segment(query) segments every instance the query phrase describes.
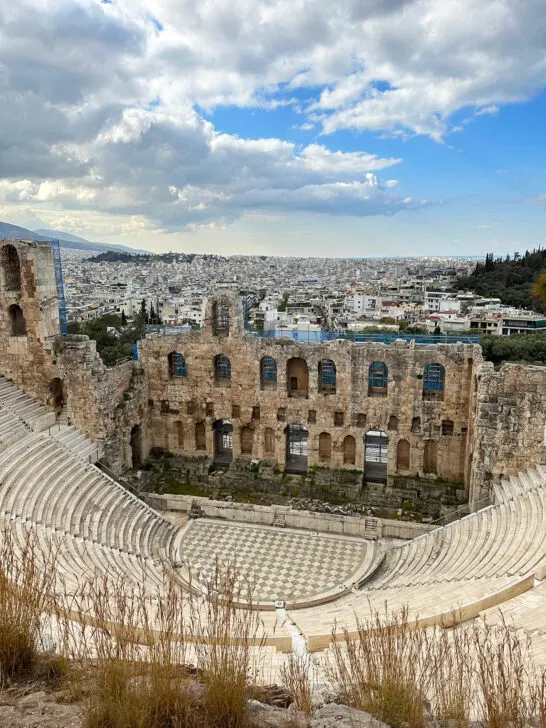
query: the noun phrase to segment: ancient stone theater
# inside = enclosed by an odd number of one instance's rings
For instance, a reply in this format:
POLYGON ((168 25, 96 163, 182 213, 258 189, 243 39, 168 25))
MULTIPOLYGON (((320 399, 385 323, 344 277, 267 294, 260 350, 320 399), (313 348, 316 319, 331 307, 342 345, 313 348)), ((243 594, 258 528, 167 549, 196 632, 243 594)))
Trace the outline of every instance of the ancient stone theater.
POLYGON ((328 648, 333 623, 346 624, 378 607, 407 605, 411 617, 432 624, 455 614, 462 621, 503 608, 532 639, 536 654, 546 656, 546 610, 537 607, 546 590, 546 367, 506 364, 497 369, 483 359, 479 344, 358 343, 341 339, 315 344, 255 337, 244 329, 241 301, 231 294, 209 298, 204 329, 181 334, 161 328, 138 343, 135 359, 107 368, 88 337, 61 334, 53 254, 49 244, 11 239, 0 244, 0 516, 20 529, 33 528, 38 534, 61 533, 67 538, 63 556, 67 578, 77 580, 98 566, 128 579, 158 585, 166 567, 184 581, 191 566, 206 574, 216 554, 234 549, 248 569, 256 570, 267 643, 273 651, 290 652, 296 630, 310 652, 328 648), (417 478, 441 489, 443 483, 455 484, 468 503, 467 515, 444 525, 401 524, 379 518, 296 516, 289 509, 230 504, 229 508, 204 499, 186 499, 188 511, 197 502, 202 518, 176 521, 165 514, 177 509, 175 498, 152 496, 144 500, 125 488, 120 475, 142 464, 154 448, 171 453, 202 473, 214 464, 228 473, 259 471, 263 464, 282 478, 303 479, 311 471, 352 498, 369 481, 379 491, 401 478, 417 478))

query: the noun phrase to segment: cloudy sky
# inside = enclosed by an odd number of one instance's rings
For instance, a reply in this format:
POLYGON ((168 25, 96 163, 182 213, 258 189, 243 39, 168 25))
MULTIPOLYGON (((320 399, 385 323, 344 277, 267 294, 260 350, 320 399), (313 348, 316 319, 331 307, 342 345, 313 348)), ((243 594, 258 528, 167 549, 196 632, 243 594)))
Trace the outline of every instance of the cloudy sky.
POLYGON ((60 229, 89 239, 123 243, 152 250, 293 255, 481 254, 489 250, 514 251, 546 242, 546 6, 542 0, 102 0, 5 0, 0 6, 0 219, 27 227, 60 229))

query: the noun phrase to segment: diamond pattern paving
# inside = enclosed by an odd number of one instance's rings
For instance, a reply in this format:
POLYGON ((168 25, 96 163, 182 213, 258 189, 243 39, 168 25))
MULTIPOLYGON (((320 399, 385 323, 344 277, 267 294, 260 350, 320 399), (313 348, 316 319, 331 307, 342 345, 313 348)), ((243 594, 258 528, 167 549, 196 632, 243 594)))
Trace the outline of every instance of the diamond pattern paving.
POLYGON ((237 573, 255 585, 255 599, 264 601, 305 599, 329 590, 350 579, 365 558, 366 543, 358 540, 313 533, 284 530, 263 526, 232 524, 207 520, 198 520, 191 522, 182 543, 182 557, 200 580, 206 581, 213 576, 217 557, 220 564, 236 564, 237 573))

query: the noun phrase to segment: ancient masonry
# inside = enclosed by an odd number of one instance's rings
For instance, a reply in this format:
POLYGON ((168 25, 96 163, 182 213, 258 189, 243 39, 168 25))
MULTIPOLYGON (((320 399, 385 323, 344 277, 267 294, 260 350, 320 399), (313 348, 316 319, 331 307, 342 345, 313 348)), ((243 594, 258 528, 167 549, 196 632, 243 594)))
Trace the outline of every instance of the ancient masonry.
POLYGON ((178 335, 150 334, 138 344, 138 360, 107 369, 96 351, 95 343, 82 336, 61 336, 52 251, 47 243, 12 240, 0 242, 0 372, 52 410, 62 410, 81 430, 103 444, 107 463, 118 471, 141 460, 156 446, 180 455, 235 468, 237 463, 265 460, 283 471, 299 473, 311 468, 363 473, 370 481, 381 482, 390 476, 411 476, 462 483, 473 505, 488 497, 502 478, 546 461, 546 368, 506 364, 497 371, 483 359, 478 345, 359 344, 340 339, 326 344, 300 344, 288 339, 273 340, 253 338, 244 332, 240 301, 232 296, 209 299, 205 330, 178 335))

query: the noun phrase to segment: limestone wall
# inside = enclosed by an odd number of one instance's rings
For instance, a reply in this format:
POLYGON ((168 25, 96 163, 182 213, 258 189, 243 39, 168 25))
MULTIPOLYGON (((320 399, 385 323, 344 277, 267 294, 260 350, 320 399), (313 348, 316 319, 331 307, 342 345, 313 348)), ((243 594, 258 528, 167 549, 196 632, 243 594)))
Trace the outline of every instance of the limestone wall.
POLYGON ((233 457, 235 461, 258 459, 272 462, 282 471, 286 462, 286 425, 302 425, 308 429, 308 465, 363 473, 365 456, 364 435, 370 430, 383 430, 388 437, 387 474, 442 479, 465 484, 473 503, 488 495, 493 481, 545 460, 546 368, 508 364, 497 371, 483 360, 480 347, 461 344, 418 346, 402 341, 389 345, 336 340, 325 344, 299 344, 290 339, 268 340, 245 336, 240 300, 230 294, 208 301, 205 330, 183 335, 148 335, 139 345, 139 364, 128 362, 112 368, 105 367, 93 342, 84 337, 60 336, 57 293, 52 252, 49 244, 18 240, 0 241, 0 371, 49 407, 56 407, 51 386, 55 378, 61 380, 64 404, 70 417, 91 438, 102 440, 112 467, 131 466, 136 438, 143 458, 154 445, 180 455, 215 458, 214 423, 228 419, 233 425, 233 457), (430 363, 444 366, 446 383, 441 397, 423 397, 423 372, 430 363), (369 386, 369 369, 372 362, 383 362, 388 369, 386 389, 369 386), (336 370, 335 391, 322 389, 318 372, 326 359, 334 362, 336 370), (215 356, 229 357, 232 377, 228 380, 215 376, 215 356), (276 382, 263 379, 259 362, 267 355, 276 363, 276 382), (184 355, 184 376, 176 376, 168 358, 172 351, 184 355))
POLYGON ((188 513, 193 503, 199 506, 206 517, 232 521, 245 522, 271 526, 276 513, 284 515, 286 527, 333 533, 370 539, 381 537, 391 537, 403 539, 411 539, 435 529, 432 525, 405 522, 386 519, 380 519, 363 516, 348 516, 300 510, 292 510, 285 506, 267 506, 211 500, 208 498, 185 495, 173 495, 148 493, 145 498, 153 508, 162 511, 177 511, 188 513))
POLYGON ((481 365, 477 375, 477 403, 475 412, 470 481, 472 486, 471 499, 474 503, 489 495, 492 484, 507 476, 520 472, 538 463, 546 464, 546 367, 506 363, 496 372, 491 362, 481 365))
POLYGON ((417 347, 402 340, 393 344, 358 344, 343 339, 323 344, 299 344, 290 339, 273 340, 252 338, 237 331, 226 336, 217 336, 209 329, 182 335, 150 334, 139 345, 139 357, 145 369, 148 386, 150 438, 149 446, 159 446, 178 454, 214 456, 214 422, 227 419, 233 424, 233 458, 268 459, 283 467, 286 460, 286 426, 300 424, 308 429, 308 465, 322 464, 335 468, 363 470, 364 464, 364 435, 368 430, 384 430, 388 437, 388 474, 423 475, 429 469, 431 475, 457 482, 464 480, 474 367, 481 362, 481 347, 461 344, 417 347), (440 363, 445 369, 445 389, 441 400, 423 399, 423 372, 426 364, 440 363), (369 365, 375 361, 384 362, 388 368, 388 385, 385 394, 368 390, 369 365), (290 393, 291 363, 295 359, 306 361, 308 371, 308 387, 304 392, 290 393), (321 393, 319 383, 319 363, 327 358, 336 364, 336 393, 321 393), (261 382, 260 362, 265 355, 275 360, 277 369, 276 385, 261 382), (227 357, 231 365, 231 380, 219 381, 215 376, 214 361, 219 354, 227 357), (175 377, 169 371, 169 354, 174 352, 184 355, 187 376, 175 377), (400 439, 409 443, 409 462, 402 462, 396 455, 400 439), (198 446, 198 426, 204 426, 206 441, 204 450, 198 446), (424 461, 428 440, 433 462, 428 468, 424 461), (353 455, 347 456, 347 437, 354 438, 353 455), (319 449, 322 434, 327 448, 319 449), (244 438, 248 448, 240 446, 244 438))

